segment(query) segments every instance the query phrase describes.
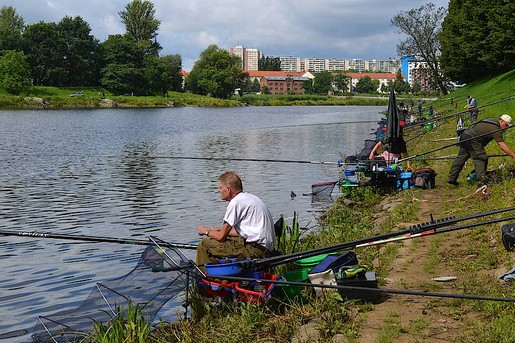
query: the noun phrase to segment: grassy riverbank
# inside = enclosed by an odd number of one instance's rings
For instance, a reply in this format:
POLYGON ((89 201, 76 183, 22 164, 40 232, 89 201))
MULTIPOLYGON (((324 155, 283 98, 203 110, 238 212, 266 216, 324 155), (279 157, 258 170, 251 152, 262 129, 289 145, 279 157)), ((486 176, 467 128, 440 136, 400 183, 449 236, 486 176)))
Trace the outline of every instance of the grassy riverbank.
MULTIPOLYGON (((231 304, 213 307, 203 302, 194 302, 195 314, 194 319, 180 319, 172 324, 164 322, 146 341, 165 342, 306 342, 349 342, 372 343, 407 342, 512 342, 515 335, 515 305, 506 302, 391 294, 382 298, 378 304, 360 304, 352 301, 342 302, 334 292, 328 292, 322 298, 288 304, 277 302, 264 306, 244 304, 231 304)), ((336 200, 334 206, 320 218, 318 229, 302 240, 301 249, 305 250, 401 230, 412 225, 452 216, 461 217, 515 205, 515 179, 510 177, 488 184, 487 188, 479 189, 477 184, 467 182, 466 176, 473 166, 469 161, 459 180, 461 185, 457 187, 445 183, 451 160, 431 159, 455 155, 458 149, 454 146, 426 155, 422 153, 456 142, 456 117, 446 120, 437 121, 434 129, 430 130, 420 127, 406 133, 410 155, 422 155, 413 161, 414 168, 431 167, 438 173, 436 188, 430 190, 412 189, 388 195, 379 194, 368 188, 354 189, 336 200)), ((381 288, 439 293, 484 296, 500 298, 515 297, 515 284, 502 281, 498 278, 515 265, 515 254, 507 252, 501 243, 500 230, 502 222, 371 247, 355 249, 361 264, 367 265, 378 273, 381 288), (455 280, 447 282, 435 282, 433 278, 451 275, 455 280)), ((508 113, 514 117, 514 100, 501 100, 512 96, 515 85, 515 71, 499 77, 475 83, 431 104, 440 115, 462 111, 467 94, 475 96, 481 107, 479 114, 480 119, 508 113), (458 109, 454 108, 454 101, 458 101, 458 109)), ((510 169, 514 167, 513 159, 504 157, 491 158, 489 169, 495 169, 500 176, 511 176, 510 169)), ((515 149, 515 129, 504 132, 506 143, 515 149)), ((479 221, 515 215, 511 212, 481 218, 479 221)), ((488 154, 500 154, 494 142, 487 147, 488 154)), ((467 224, 472 221, 465 221, 458 224, 467 224)))
MULTIPOLYGON (((0 109, 43 109, 50 108, 54 109, 69 108, 103 108, 107 107, 130 108, 157 108, 190 106, 203 107, 231 107, 248 105, 255 106, 345 106, 349 105, 366 106, 386 106, 389 98, 384 95, 358 96, 351 96, 337 97, 318 95, 265 95, 247 94, 240 97, 236 95, 227 100, 205 96, 195 95, 190 93, 168 92, 166 96, 133 96, 129 94, 121 96, 112 94, 99 87, 85 88, 30 87, 25 93, 19 96, 10 95, 0 89, 0 109)), ((412 98, 406 98, 407 102, 412 98)))

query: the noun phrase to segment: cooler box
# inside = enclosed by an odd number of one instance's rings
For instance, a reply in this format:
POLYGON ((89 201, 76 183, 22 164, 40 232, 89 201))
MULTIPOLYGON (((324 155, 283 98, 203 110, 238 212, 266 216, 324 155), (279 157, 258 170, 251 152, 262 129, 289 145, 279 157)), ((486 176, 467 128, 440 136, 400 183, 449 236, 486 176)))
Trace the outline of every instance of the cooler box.
POLYGON ((397 189, 400 190, 410 189, 413 185, 412 177, 413 173, 411 172, 402 172, 398 175, 397 184, 397 189))
MULTIPOLYGON (((376 272, 367 272, 363 274, 359 274, 355 277, 346 279, 337 279, 337 285, 342 286, 360 287, 371 288, 378 288, 376 276, 376 272)), ((348 299, 356 299, 367 302, 377 303, 379 298, 379 292, 363 290, 347 289, 339 289, 339 292, 342 297, 348 299)))

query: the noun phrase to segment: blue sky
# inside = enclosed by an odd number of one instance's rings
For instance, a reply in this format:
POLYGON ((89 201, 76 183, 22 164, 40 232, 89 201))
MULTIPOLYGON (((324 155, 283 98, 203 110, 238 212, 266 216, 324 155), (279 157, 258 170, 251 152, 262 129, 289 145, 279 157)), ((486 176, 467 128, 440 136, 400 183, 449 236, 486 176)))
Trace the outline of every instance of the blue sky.
MULTIPOLYGON (((411 0, 256 0, 153 0, 156 11, 155 15, 161 22, 158 39, 163 48, 161 55, 178 54, 182 56, 184 70, 190 70, 202 51, 212 44, 228 50, 236 45, 259 49, 267 56, 291 56, 300 57, 380 59, 397 58, 396 45, 403 38, 390 23, 391 18, 399 12, 419 7, 429 1, 411 0)), ((124 33, 124 27, 118 14, 130 0, 3 0, 2 5, 13 6, 28 24, 40 22, 58 22, 65 16, 81 16, 90 26, 95 37, 103 42, 110 34, 124 33)), ((447 7, 449 0, 433 0, 438 7, 447 7)))

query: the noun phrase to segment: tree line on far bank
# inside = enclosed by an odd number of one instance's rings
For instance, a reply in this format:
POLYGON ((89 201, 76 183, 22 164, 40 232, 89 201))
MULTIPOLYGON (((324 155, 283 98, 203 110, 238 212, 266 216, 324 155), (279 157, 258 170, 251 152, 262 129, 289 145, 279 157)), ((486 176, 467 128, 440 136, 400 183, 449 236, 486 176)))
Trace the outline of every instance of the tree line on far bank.
MULTIPOLYGON (((30 85, 41 86, 76 87, 101 86, 115 94, 150 95, 164 95, 169 91, 188 91, 196 94, 228 98, 238 89, 248 92, 267 91, 260 88, 258 80, 251 81, 247 73, 243 72, 241 58, 230 55, 228 51, 213 44, 201 53, 190 74, 183 84, 182 59, 179 54, 160 56, 161 47, 157 40, 157 32, 160 22, 156 17, 153 2, 146 0, 131 0, 119 14, 126 29, 125 34, 110 35, 103 43, 92 36, 89 24, 79 16, 73 18, 67 16, 57 23, 39 23, 27 25, 12 6, 3 6, 0 10, 0 87, 13 94, 20 94, 30 85)), ((515 68, 515 27, 512 16, 515 11, 515 3, 511 1, 450 0, 448 10, 436 7, 431 3, 406 11, 401 11, 390 22, 408 37, 397 45, 398 55, 422 57, 427 63, 425 70, 434 88, 445 94, 450 81, 465 83, 504 72, 515 68)), ((334 74, 324 72, 315 74, 315 80, 305 82, 305 93, 320 94, 347 89, 348 79, 343 72, 334 74)), ((417 87, 410 87, 398 74, 396 80, 380 91, 386 91, 391 87, 402 93, 418 93, 417 87)), ((353 90, 360 93, 370 93, 377 90, 377 81, 364 77, 353 90)), ((265 57, 260 62, 260 70, 280 70, 279 58, 265 57)))

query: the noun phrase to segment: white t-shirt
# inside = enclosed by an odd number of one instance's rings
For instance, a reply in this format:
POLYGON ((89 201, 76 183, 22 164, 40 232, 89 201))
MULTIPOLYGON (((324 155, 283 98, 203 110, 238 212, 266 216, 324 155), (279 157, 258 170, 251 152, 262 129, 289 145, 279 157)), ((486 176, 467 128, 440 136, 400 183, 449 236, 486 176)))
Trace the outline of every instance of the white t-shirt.
POLYGON ((230 225, 249 243, 253 242, 265 247, 269 250, 273 250, 275 243, 275 238, 274 225, 271 213, 261 199, 251 193, 241 192, 229 202, 224 217, 224 221, 230 225))

